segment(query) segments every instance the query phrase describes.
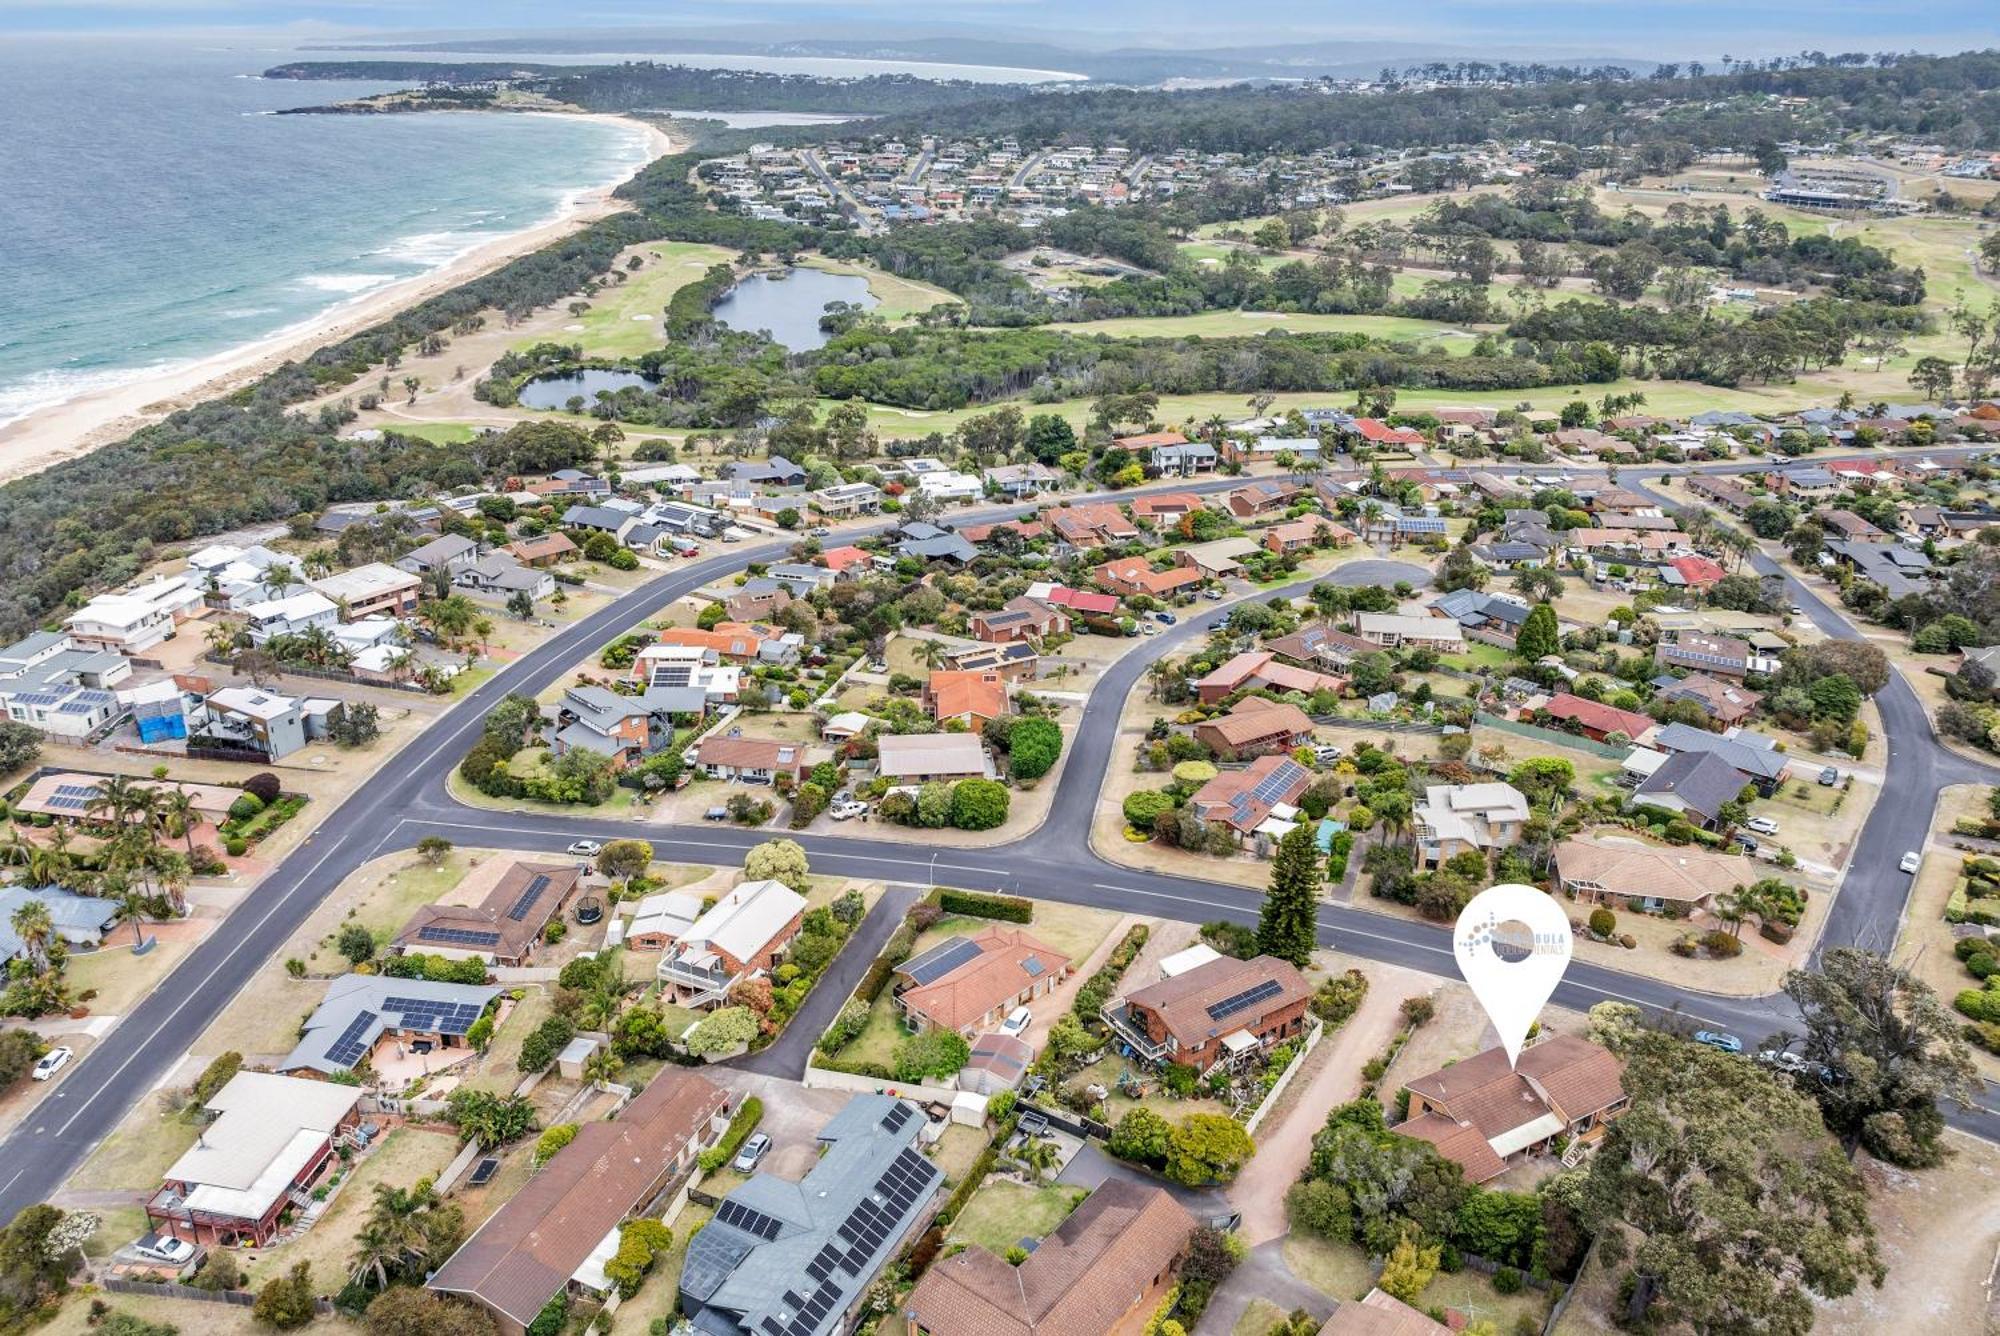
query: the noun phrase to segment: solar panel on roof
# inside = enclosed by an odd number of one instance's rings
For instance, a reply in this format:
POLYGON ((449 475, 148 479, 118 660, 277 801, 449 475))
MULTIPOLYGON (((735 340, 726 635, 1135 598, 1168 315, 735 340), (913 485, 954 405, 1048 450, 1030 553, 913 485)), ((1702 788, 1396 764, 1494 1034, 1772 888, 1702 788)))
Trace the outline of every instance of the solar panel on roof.
POLYGON ((479 946, 497 946, 501 940, 501 934, 495 931, 461 929, 438 925, 427 925, 419 929, 417 936, 420 940, 460 945, 479 946))
POLYGON ((880 1120, 880 1125, 886 1130, 893 1133, 901 1130, 907 1123, 912 1115, 910 1106, 898 1100, 880 1120))
POLYGON ((1283 984, 1277 980, 1265 980, 1248 989, 1243 990, 1207 1007, 1207 1012, 1212 1020, 1219 1021, 1247 1007, 1277 995, 1283 991, 1283 984))
POLYGON ((956 938, 947 941, 904 963, 900 971, 909 977, 919 986, 928 985, 980 955, 979 947, 969 939, 956 938))
POLYGON ((375 1012, 364 1010, 356 1014, 337 1041, 326 1050, 325 1058, 336 1064, 350 1067, 367 1052, 367 1042, 362 1038, 372 1030, 379 1018, 375 1012))
POLYGON ((1043 966, 1038 957, 1029 956, 1021 962, 1025 973, 1032 977, 1038 977, 1043 971, 1043 966))
POLYGON ((544 874, 537 874, 532 878, 508 913, 508 919, 515 921, 523 921, 550 885, 551 878, 544 874))

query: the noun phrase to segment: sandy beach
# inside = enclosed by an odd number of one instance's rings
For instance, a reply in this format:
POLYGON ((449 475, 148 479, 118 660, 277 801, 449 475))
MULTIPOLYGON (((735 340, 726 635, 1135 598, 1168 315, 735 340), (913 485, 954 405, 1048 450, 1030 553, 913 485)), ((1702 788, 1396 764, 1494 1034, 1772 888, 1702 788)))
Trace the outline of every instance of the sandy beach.
MULTIPOLYGON (((393 283, 332 307, 318 317, 261 340, 133 382, 88 393, 31 414, 0 429, 0 481, 28 475, 118 440, 144 425, 199 402, 235 390, 280 366, 377 323, 390 315, 546 245, 572 231, 627 207, 610 196, 616 182, 581 193, 564 215, 489 242, 432 271, 393 283)), ((584 118, 645 130, 650 160, 678 151, 681 146, 656 125, 617 115, 589 115, 584 118)))

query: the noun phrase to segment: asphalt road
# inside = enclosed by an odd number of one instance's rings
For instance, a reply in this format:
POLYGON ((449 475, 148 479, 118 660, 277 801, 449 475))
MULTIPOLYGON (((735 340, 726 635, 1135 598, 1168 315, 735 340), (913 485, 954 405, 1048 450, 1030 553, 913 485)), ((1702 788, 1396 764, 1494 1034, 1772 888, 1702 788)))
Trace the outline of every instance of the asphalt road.
MULTIPOLYGON (((730 865, 772 832, 573 819, 463 807, 448 796, 445 778, 476 736, 485 712, 508 691, 535 692, 561 677, 587 651, 718 576, 782 555, 785 543, 746 546, 692 563, 644 586, 560 633, 485 683, 402 752, 380 779, 351 797, 259 884, 243 905, 94 1048, 0 1146, 0 1221, 49 1196, 138 1100, 163 1083, 199 1035, 345 876, 372 858, 437 833, 458 843, 556 852, 578 837, 645 836, 666 861, 730 865)), ((964 886, 1198 921, 1221 917, 1254 923, 1261 897, 1237 887, 1114 866, 1089 850, 1089 828, 1124 703, 1150 662, 1206 633, 1228 610, 1211 606, 1135 647, 1106 672, 1088 700, 1062 769, 1051 814, 1037 830, 1010 844, 977 849, 940 849, 877 836, 799 836, 818 871, 867 879, 964 886)), ((1923 846, 1940 785, 2000 781, 2000 770, 1965 760, 1938 745, 1914 693, 1894 678, 1878 699, 1890 744, 1887 778, 1822 935, 1821 948, 1852 943, 1883 950, 1894 940, 1911 881, 1894 868, 1903 851, 1923 846)), ((1786 997, 1726 998, 1580 962, 1572 964, 1554 1000, 1574 1009, 1615 998, 1733 1032, 1752 1043, 1795 1020, 1786 997)), ((1329 904, 1319 914, 1321 942, 1355 954, 1450 977, 1455 973, 1446 929, 1329 904)), ((2000 1093, 1990 1091, 1980 1107, 1949 1112, 1954 1125, 2000 1141, 2000 1093)), ((1806 589, 1791 581, 1794 599, 1828 634, 1856 637, 1853 627, 1806 589)), ((1174 490, 1216 491, 1237 485, 1232 478, 1173 483, 1174 490)), ((1627 470, 1619 476, 1628 484, 1688 470, 1627 470)), ((969 523, 1025 510, 1016 506, 960 517, 969 523)), ((1734 464, 1701 471, 1746 472, 1762 465, 1734 464)))

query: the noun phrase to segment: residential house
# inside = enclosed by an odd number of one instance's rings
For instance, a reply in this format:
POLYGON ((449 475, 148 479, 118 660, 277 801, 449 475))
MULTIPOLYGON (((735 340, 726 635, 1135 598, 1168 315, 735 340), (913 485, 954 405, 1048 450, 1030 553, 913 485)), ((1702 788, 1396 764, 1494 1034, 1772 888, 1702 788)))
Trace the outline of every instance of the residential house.
POLYGON ((172 577, 145 583, 125 592, 96 595, 64 619, 65 630, 77 648, 107 651, 131 657, 141 655, 175 634, 178 624, 202 604, 202 593, 184 577, 172 577))
POLYGON ((881 776, 899 784, 919 784, 927 781, 993 777, 993 765, 977 735, 969 733, 885 734, 878 738, 878 770, 881 776))
POLYGON ((957 1032, 966 1038, 999 1025, 1015 1008, 1049 995, 1071 972, 1067 955, 1035 938, 1025 929, 1009 925, 994 925, 971 936, 955 935, 895 967, 893 1001, 906 1024, 914 1029, 941 1029, 957 1032))
POLYGON ((1232 516, 1240 520, 1249 520, 1282 512, 1301 496, 1303 489, 1298 485, 1273 479, 1261 479, 1226 493, 1223 506, 1232 516))
POLYGON ((1243 770, 1223 770, 1194 793, 1189 801, 1202 822, 1222 825, 1240 843, 1256 835, 1281 835, 1296 814, 1295 804, 1314 780, 1313 773, 1286 755, 1276 754, 1259 758, 1243 770))
POLYGON ((27 947, 12 927, 13 916, 30 901, 38 902, 48 911, 52 932, 68 947, 88 950, 99 946, 118 921, 122 908, 118 901, 78 895, 55 886, 0 886, 0 974, 4 974, 7 963, 23 955, 27 947))
MULTIPOLYGON (((615 768, 624 769, 652 754, 672 739, 672 728, 666 716, 683 710, 689 701, 676 698, 671 692, 652 699, 650 691, 634 698, 600 687, 587 685, 566 688, 561 701, 541 707, 545 735, 556 757, 576 747, 610 757, 615 768)), ((704 703, 697 700, 694 713, 699 713, 704 703)))
POLYGON ((1671 753, 1635 790, 1634 802, 1682 814, 1702 829, 1715 829, 1721 824, 1723 807, 1737 799, 1749 781, 1726 760, 1716 754, 1692 752, 1671 753))
POLYGON ((1622 1085, 1622 1064, 1610 1051, 1577 1036, 1555 1035, 1528 1046, 1513 1063, 1501 1046, 1404 1083, 1409 1095, 1409 1118, 1394 1129, 1398 1134, 1426 1141, 1464 1170, 1467 1181, 1481 1184, 1504 1173, 1508 1165, 1551 1150, 1559 1138, 1568 1143, 1595 1140, 1630 1104, 1622 1085))
POLYGON ((1185 515, 1206 508, 1201 496, 1192 492, 1168 492, 1135 496, 1131 502, 1133 518, 1151 520, 1156 526, 1176 522, 1185 515))
POLYGON ((783 455, 772 454, 766 461, 732 461, 723 465, 718 471, 720 478, 776 488, 793 488, 803 486, 806 480, 806 470, 783 455))
POLYGON ((1773 737, 1739 727, 1733 727, 1720 734, 1681 723, 1671 723, 1656 729, 1651 745, 1671 754, 1689 753, 1718 755, 1744 777, 1742 781, 1755 784, 1763 796, 1770 796, 1788 773, 1788 762, 1773 737))
POLYGON ((1196 724, 1194 736, 1210 747, 1216 755, 1229 758, 1242 758, 1277 753, 1289 753, 1293 748, 1311 743, 1313 726, 1311 718, 1294 704, 1271 701, 1261 696, 1246 696, 1228 714, 1196 724))
POLYGON ((1042 537, 1047 531, 1047 526, 1038 520, 1002 520, 989 523, 963 526, 958 531, 967 541, 977 545, 984 545, 995 542, 1004 534, 1014 535, 1023 543, 1042 537))
POLYGON ((1079 1336, 1083 1333, 1127 1333, 1143 1323, 1162 1302, 1195 1227, 1195 1219, 1164 1188, 1112 1177, 1095 1188, 1017 1267, 976 1243, 932 1263, 904 1305, 906 1318, 916 1336, 1079 1336))
POLYGON ((703 914, 701 897, 687 892, 658 892, 645 897, 637 903, 634 913, 622 935, 622 943, 630 949, 664 951, 680 940, 703 914))
POLYGON ((1176 565, 1198 571, 1207 579, 1226 579, 1244 574, 1243 559, 1259 551, 1260 545, 1256 539, 1248 536, 1238 536, 1176 546, 1171 554, 1176 565))
POLYGON ((1741 515, 1759 499, 1755 493, 1739 484, 1719 476, 1691 472, 1684 481, 1690 494, 1733 514, 1741 515))
POLYGON ((1754 714, 1762 699, 1762 695, 1747 688, 1704 673, 1695 673, 1687 677, 1656 684, 1653 700, 1669 703, 1689 699, 1700 706, 1712 721, 1727 726, 1739 725, 1754 714))
POLYGON ((1773 471, 1765 475, 1766 484, 1779 494, 1788 498, 1805 501, 1828 497, 1838 492, 1841 483, 1830 470, 1815 465, 1773 471))
POLYGON ((1452 1328, 1434 1320, 1419 1310, 1377 1288, 1372 1288, 1359 1300, 1340 1302, 1334 1312, 1318 1330, 1317 1336, 1452 1336, 1452 1328))
POLYGON ((120 694, 109 689, 129 679, 133 665, 122 654, 102 649, 78 647, 68 632, 38 632, 0 652, 0 715, 54 736, 75 740, 88 739, 133 708, 120 694))
POLYGON ((608 481, 573 468, 566 468, 554 471, 545 478, 531 479, 510 478, 504 490, 514 493, 527 492, 543 500, 553 500, 586 497, 609 496, 612 490, 608 481))
POLYGON ((995 674, 1002 682, 1010 684, 1034 680, 1038 670, 1039 656, 1032 645, 1022 642, 980 644, 947 653, 945 662, 949 668, 961 672, 995 674))
POLYGON ((984 482, 1005 496, 1016 499, 1056 488, 1062 478, 1060 473, 1038 462, 990 467, 983 471, 984 482))
POLYGON ((644 522, 638 512, 602 505, 574 504, 566 509, 560 521, 564 528, 583 531, 588 534, 603 533, 621 539, 626 531, 644 522))
POLYGON ((274 638, 297 636, 313 628, 331 632, 340 622, 339 606, 333 601, 315 590, 306 590, 280 599, 249 604, 238 610, 244 621, 244 629, 253 645, 261 647, 274 638))
POLYGON ((1303 1034, 1312 987, 1291 963, 1268 954, 1245 960, 1222 957, 1113 999, 1101 1012, 1115 1034, 1141 1061, 1191 1066, 1204 1075, 1219 1065, 1235 1066, 1250 1057, 1303 1034))
POLYGON ((1484 855, 1517 844, 1530 811, 1526 797, 1504 781, 1456 785, 1430 785, 1413 811, 1419 860, 1425 866, 1439 866, 1461 852, 1473 851, 1484 855))
POLYGON ((423 979, 349 973, 337 977, 304 1025, 296 1046, 275 1068, 280 1073, 324 1078, 366 1067, 405 1066, 402 1060, 419 1059, 424 1072, 441 1070, 473 1055, 465 1036, 502 990, 496 986, 433 982, 423 979))
POLYGON ((422 584, 418 577, 383 563, 373 562, 307 582, 312 588, 341 605, 345 622, 376 616, 406 617, 414 613, 421 594, 422 584))
POLYGON ((816 490, 811 494, 812 506, 827 518, 840 518, 879 513, 884 494, 874 484, 866 482, 854 482, 834 485, 816 490))
POLYGON ((1706 593, 1727 576, 1727 570, 1717 562, 1705 556, 1689 555, 1671 559, 1658 568, 1656 574, 1661 584, 1670 588, 1684 588, 1700 593, 1706 593))
POLYGON ((1374 418, 1354 418, 1345 429, 1345 433, 1377 448, 1406 449, 1423 446, 1426 440, 1421 432, 1413 428, 1396 428, 1374 418))
POLYGON ((456 570, 470 565, 478 559, 480 546, 473 540, 458 534, 444 534, 411 551, 395 562, 396 568, 410 574, 421 575, 437 569, 456 570))
POLYGON ((1836 562, 1854 571, 1859 577, 1877 585, 1892 599, 1929 592, 1934 568, 1924 551, 1899 543, 1866 542, 1831 539, 1825 543, 1825 550, 1836 562))
POLYGON ((783 562, 773 564, 766 569, 765 577, 785 587, 796 597, 804 598, 818 590, 831 587, 838 579, 837 574, 829 567, 811 563, 795 563, 783 562))
POLYGON ((1149 596, 1158 599, 1170 599, 1177 595, 1190 592, 1203 582, 1204 577, 1198 569, 1185 566, 1172 566, 1162 570, 1155 570, 1146 558, 1135 556, 1116 559, 1095 568, 1094 575, 1099 586, 1107 591, 1124 597, 1149 596))
POLYGON ((781 633, 770 627, 756 624, 720 622, 707 630, 691 627, 667 628, 659 633, 659 645, 671 647, 700 649, 722 662, 747 666, 756 664, 785 665, 796 662, 803 647, 803 639, 798 633, 781 633))
POLYGON ((577 545, 566 535, 559 532, 551 532, 537 536, 519 539, 504 546, 501 550, 513 556, 520 564, 533 568, 543 568, 573 557, 578 551, 577 545))
POLYGON ((917 490, 923 495, 947 504, 976 501, 984 495, 985 485, 979 475, 953 470, 922 474, 917 481, 917 490))
POLYGON ((1823 508, 1817 514, 1817 518, 1822 526, 1830 535, 1855 542, 1887 542, 1890 536, 1861 516, 1849 510, 1833 508, 1823 508))
POLYGON ((647 522, 661 525, 671 532, 684 538, 720 536, 728 525, 728 517, 712 507, 682 500, 657 502, 643 513, 647 522))
POLYGON ((1027 588, 1024 595, 1064 609, 1073 615, 1096 616, 1108 616, 1118 611, 1118 600, 1114 595, 1098 592, 1077 590, 1049 583, 1037 582, 1027 588))
POLYGON ((1017 596, 996 610, 983 610, 972 613, 968 620, 969 634, 982 641, 1000 644, 1019 642, 1037 643, 1049 637, 1070 634, 1070 619, 1060 607, 1025 596, 1017 596))
POLYGON ((1113 447, 1134 455, 1149 455, 1154 450, 1169 449, 1189 444, 1189 439, 1182 433, 1175 431, 1160 431, 1113 438, 1113 447))
POLYGON ((1464 651, 1464 637, 1457 622, 1447 618, 1412 615, 1361 612, 1356 614, 1355 634, 1379 648, 1428 648, 1443 653, 1459 653, 1464 651))
POLYGON ((650 713, 662 708, 672 712, 701 715, 710 705, 732 703, 739 699, 743 670, 739 666, 721 664, 715 650, 700 646, 650 645, 640 648, 632 666, 632 678, 643 686, 650 713))
POLYGON ((804 898, 776 879, 743 882, 726 893, 682 933, 657 966, 657 977, 684 1005, 702 1007, 722 1002, 736 981, 775 970, 783 953, 798 932, 806 905, 804 898))
POLYGON ((915 1144, 926 1120, 913 1106, 890 1095, 856 1094, 816 1135, 824 1150, 797 1182, 763 1171, 725 1194, 714 1215, 691 1238, 679 1278, 681 1312, 703 1336, 829 1336, 852 1329, 879 1273, 931 1219, 944 1187, 944 1174, 915 1144))
POLYGON ((1639 742, 1653 730, 1654 722, 1649 716, 1638 712, 1618 709, 1565 691, 1556 694, 1540 709, 1562 724, 1576 724, 1583 736, 1602 743, 1616 733, 1629 742, 1639 742))
POLYGON ((1554 849, 1555 874, 1561 888, 1579 901, 1644 912, 1660 912, 1672 907, 1679 910, 1708 907, 1717 896, 1726 895, 1757 876, 1741 857, 1714 853, 1690 846, 1663 847, 1622 840, 1573 839, 1562 840, 1554 849))
POLYGON ((1347 632, 1323 623, 1307 625, 1286 636, 1268 641, 1265 646, 1280 658, 1302 664, 1315 664, 1325 667, 1345 669, 1357 655, 1377 651, 1380 647, 1347 632))
POLYGON ((1431 601, 1428 607, 1435 615, 1455 621, 1464 630, 1484 633, 1478 637, 1491 643, 1501 643, 1510 649, 1532 608, 1526 601, 1512 596, 1458 588, 1431 601))
POLYGON ((897 555, 922 561, 947 560, 962 565, 970 562, 978 556, 977 548, 961 534, 921 521, 906 521, 896 530, 900 536, 896 547, 897 555))
POLYGON ((1234 692, 1262 687, 1281 692, 1298 692, 1309 695, 1322 690, 1338 690, 1343 684, 1341 679, 1289 664, 1278 658, 1274 648, 1239 653, 1194 683, 1198 698, 1205 705, 1216 704, 1234 692))
POLYGON ((203 747, 253 751, 269 761, 277 761, 303 748, 314 733, 307 713, 311 700, 278 695, 256 687, 231 687, 213 691, 189 719, 191 750, 203 747))
POLYGON ((505 548, 491 553, 454 571, 454 584, 467 589, 509 597, 525 592, 531 600, 539 601, 554 594, 557 582, 548 571, 522 562, 505 548))
POLYGON ((974 733, 982 731, 985 723, 1010 712, 1008 685, 1000 673, 975 670, 937 670, 930 674, 922 693, 922 705, 940 725, 956 720, 974 733))
POLYGON ((1061 544, 1071 549, 1088 549, 1135 540, 1141 536, 1140 530, 1116 504, 1100 502, 1063 506, 1045 512, 1049 524, 1061 544))
POLYGON ((827 717, 820 726, 820 737, 830 743, 841 744, 865 733, 876 721, 870 716, 858 711, 843 711, 827 717))
POLYGON ((507 1198, 425 1282, 429 1290, 473 1302, 489 1312, 503 1336, 523 1336, 547 1306, 560 1296, 607 1298, 616 1287, 604 1274, 604 1264, 617 1253, 622 1223, 643 1213, 677 1181, 691 1174, 701 1153, 721 1140, 734 1106, 731 1094, 701 1074, 669 1066, 653 1076, 613 1121, 589 1121, 511 1197, 507 1198))
POLYGON ((1190 477, 1213 472, 1219 463, 1216 448, 1204 442, 1183 442, 1153 447, 1147 454, 1147 462, 1154 474, 1163 477, 1190 477))
POLYGON ((144 1205, 149 1230, 201 1246, 264 1247, 281 1232, 280 1216, 303 1201, 360 1121, 358 1106, 364 1092, 357 1086, 241 1070, 207 1100, 201 1111, 207 1120, 193 1144, 164 1173, 162 1186, 144 1205))
POLYGON ((532 964, 548 923, 558 920, 581 882, 582 868, 576 863, 539 863, 496 857, 474 867, 442 901, 418 908, 391 939, 390 950, 398 954, 416 953, 482 960, 495 967, 518 968, 532 964))
POLYGON ((1281 556, 1323 545, 1343 547, 1353 542, 1357 535, 1345 526, 1323 518, 1307 517, 1293 521, 1276 523, 1264 531, 1262 543, 1267 550, 1281 556))
POLYGON ((709 734, 695 745, 695 764, 710 778, 746 784, 774 783, 780 774, 796 778, 806 769, 805 746, 792 742, 736 736, 733 729, 730 734, 709 734))
POLYGON ((853 574, 866 571, 872 561, 872 555, 858 547, 846 545, 823 550, 818 558, 818 563, 834 573, 837 581, 848 578, 853 574))
POLYGON ((1717 676, 1741 679, 1753 670, 1754 655, 1751 646, 1745 641, 1732 637, 1681 629, 1666 636, 1655 647, 1655 662, 1663 668, 1681 667, 1717 676))

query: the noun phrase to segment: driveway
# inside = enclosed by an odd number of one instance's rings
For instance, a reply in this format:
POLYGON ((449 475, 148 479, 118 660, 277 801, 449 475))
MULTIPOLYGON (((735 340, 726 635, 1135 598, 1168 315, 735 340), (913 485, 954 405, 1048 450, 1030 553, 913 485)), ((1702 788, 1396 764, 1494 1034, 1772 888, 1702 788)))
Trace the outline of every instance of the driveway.
POLYGON ((1407 582, 1417 588, 1424 588, 1431 582, 1432 572, 1425 566, 1383 558, 1348 562, 1324 576, 1326 582, 1346 587, 1377 586, 1391 587, 1400 582, 1407 582))
POLYGON ((1229 1336, 1252 1299, 1263 1298, 1288 1313, 1302 1307, 1323 1323, 1338 1306, 1337 1302, 1292 1274, 1283 1258, 1281 1238, 1253 1247, 1245 1259, 1216 1290, 1195 1329, 1194 1336, 1229 1336))
POLYGON ((1113 1178, 1165 1189, 1200 1221, 1228 1213, 1232 1208, 1221 1194, 1211 1189, 1191 1188, 1174 1183, 1111 1157, 1092 1142, 1086 1142, 1055 1180, 1060 1183, 1094 1189, 1102 1183, 1113 1178))
POLYGON ((773 1045, 732 1065, 741 1070, 798 1081, 802 1077, 813 1047, 913 903, 924 893, 923 888, 903 882, 889 885, 814 988, 806 1002, 773 1045))

